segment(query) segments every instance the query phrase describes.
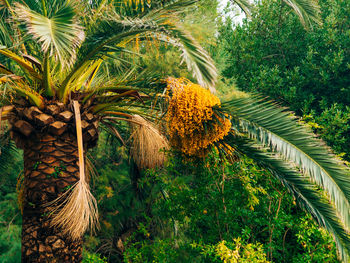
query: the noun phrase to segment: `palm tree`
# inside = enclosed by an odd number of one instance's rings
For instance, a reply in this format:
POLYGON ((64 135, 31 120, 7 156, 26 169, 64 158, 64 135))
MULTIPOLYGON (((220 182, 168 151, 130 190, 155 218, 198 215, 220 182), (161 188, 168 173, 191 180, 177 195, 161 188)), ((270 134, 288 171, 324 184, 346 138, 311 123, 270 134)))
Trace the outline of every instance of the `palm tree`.
MULTIPOLYGON (((84 166, 84 153, 95 145, 98 138, 98 127, 102 125, 119 138, 117 121, 122 120, 132 123, 136 133, 145 135, 134 138, 134 147, 140 155, 132 155, 141 168, 148 168, 160 162, 155 150, 167 146, 166 140, 148 120, 161 119, 174 124, 170 114, 171 104, 176 108, 174 84, 181 88, 191 84, 182 80, 162 80, 151 73, 137 74, 133 67, 128 65, 130 56, 134 56, 135 50, 127 48, 134 45, 145 47, 151 42, 156 43, 166 42, 179 48, 185 61, 199 84, 214 91, 216 71, 211 58, 182 27, 178 16, 185 8, 195 4, 197 0, 138 0, 110 1, 106 0, 81 2, 77 1, 36 0, 16 1, 0 0, 0 85, 3 95, 2 120, 8 120, 16 146, 24 150, 24 185, 22 247, 22 262, 80 262, 82 249, 82 235, 88 227, 96 225, 98 216, 96 202, 89 189, 84 166), (155 97, 169 105, 167 113, 152 115, 149 110, 155 97), (141 137, 148 138, 148 142, 157 138, 162 142, 141 147, 136 139, 141 137), (117 60, 125 72, 119 74, 111 62, 117 60), (143 163, 144 156, 155 158, 143 163), (169 95, 161 96, 165 87, 169 95)), ((326 149, 301 126, 292 121, 282 110, 257 97, 235 98, 221 104, 218 100, 197 85, 195 90, 213 100, 208 104, 203 104, 205 112, 209 109, 208 118, 199 123, 201 128, 194 127, 191 133, 207 140, 204 130, 213 132, 223 126, 227 129, 218 136, 214 136, 202 147, 203 153, 210 147, 214 145, 224 154, 246 154, 274 173, 296 197, 299 202, 324 226, 334 235, 342 258, 346 259, 349 246, 349 196, 348 170, 340 165, 326 149), (325 195, 320 188, 330 195, 325 195)), ((174 148, 182 149, 176 131, 169 129, 169 138, 174 148)), ((310 15, 304 8, 307 1, 293 1, 297 14, 310 15)), ((152 108, 158 110, 163 107, 152 108)))
MULTIPOLYGON (((123 79, 116 76, 98 75, 107 59, 114 58, 124 63, 131 50, 125 48, 129 43, 143 41, 159 41, 166 42, 178 47, 182 52, 184 58, 200 83, 213 88, 216 71, 211 59, 189 34, 181 28, 176 15, 197 1, 190 0, 146 1, 88 1, 81 3, 77 1, 30 1, 20 2, 1 0, 0 67, 0 82, 4 98, 2 111, 3 119, 7 119, 11 125, 11 132, 17 146, 24 150, 24 189, 22 245, 22 261, 27 262, 80 262, 82 247, 81 235, 89 225, 95 225, 97 217, 96 202, 89 190, 85 175, 83 152, 94 146, 98 138, 98 126, 105 116, 126 117, 137 110, 131 108, 131 104, 140 103, 149 91, 157 91, 163 85, 154 78, 130 78, 132 69, 123 79)), ((114 133, 114 128, 107 123, 114 133)))

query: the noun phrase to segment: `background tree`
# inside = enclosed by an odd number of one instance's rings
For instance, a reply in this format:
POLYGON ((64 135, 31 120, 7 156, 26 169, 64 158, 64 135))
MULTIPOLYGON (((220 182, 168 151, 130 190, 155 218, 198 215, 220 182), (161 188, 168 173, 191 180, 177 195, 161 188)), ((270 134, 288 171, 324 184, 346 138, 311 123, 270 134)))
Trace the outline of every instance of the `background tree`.
POLYGON ((241 90, 252 91, 258 91, 273 98, 294 111, 312 126, 314 131, 322 136, 337 153, 343 153, 344 158, 348 160, 349 144, 349 125, 348 121, 349 111, 348 107, 349 101, 348 93, 349 81, 349 40, 347 36, 349 29, 349 23, 347 19, 350 11, 349 4, 345 1, 319 1, 321 6, 322 26, 315 25, 311 31, 305 31, 300 24, 296 15, 290 12, 287 5, 274 1, 265 1, 255 7, 250 20, 244 21, 242 25, 234 26, 232 21, 228 20, 221 26, 219 38, 226 58, 226 67, 221 74, 226 78, 234 81, 241 90))

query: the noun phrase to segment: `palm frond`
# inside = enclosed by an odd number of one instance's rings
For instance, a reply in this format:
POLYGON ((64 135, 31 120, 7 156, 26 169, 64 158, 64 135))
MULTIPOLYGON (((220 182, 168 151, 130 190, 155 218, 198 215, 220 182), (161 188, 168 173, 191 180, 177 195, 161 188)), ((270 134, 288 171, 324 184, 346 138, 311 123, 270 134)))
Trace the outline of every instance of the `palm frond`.
MULTIPOLYGON (((3 21, 0 21, 0 45, 7 46, 13 46, 13 33, 12 28, 8 28, 10 27, 3 21)), ((0 17, 2 17, 1 15, 0 13, 0 17)))
POLYGON ((95 60, 88 61, 81 67, 79 69, 76 73, 74 78, 70 79, 71 80, 67 83, 68 84, 63 86, 58 90, 58 94, 64 103, 66 103, 71 90, 81 90, 84 88, 88 89, 89 87, 89 80, 91 80, 92 75, 96 72, 103 61, 99 59, 95 60))
POLYGON ((80 175, 79 181, 70 189, 67 198, 64 194, 48 204, 47 205, 52 207, 52 219, 51 224, 55 227, 60 227, 64 233, 70 236, 74 240, 80 239, 88 227, 93 231, 98 225, 98 216, 97 201, 91 193, 90 188, 86 179, 85 172, 84 152, 83 143, 81 121, 79 101, 73 101, 75 116, 77 137, 80 175), (62 203, 58 203, 62 200, 63 195, 66 199, 62 203))
POLYGON ((293 166, 282 159, 280 155, 271 152, 270 149, 261 147, 253 141, 243 137, 235 136, 231 135, 225 140, 229 142, 229 145, 235 148, 235 152, 247 156, 255 161, 257 164, 271 172, 276 178, 280 180, 283 184, 294 196, 299 205, 311 214, 317 222, 333 235, 338 249, 340 258, 345 262, 348 262, 350 247, 350 237, 346 228, 340 219, 336 210, 323 193, 316 185, 312 183, 306 178, 293 166))
POLYGON ((243 11, 246 15, 248 17, 252 16, 251 15, 251 10, 253 6, 250 2, 249 0, 232 0, 230 1, 234 4, 237 4, 243 11))
POLYGON ((0 25, 0 45, 9 46, 13 46, 19 42, 16 43, 17 34, 15 34, 18 28, 17 25, 11 25, 7 22, 13 14, 13 10, 11 6, 11 1, 5 0, 0 0, 0 18, 1 16, 0 25))
POLYGON ((217 76, 216 69, 212 60, 204 50, 188 33, 175 23, 174 13, 184 7, 197 2, 193 0, 178 0, 171 4, 160 8, 149 13, 141 18, 126 17, 122 17, 117 13, 108 14, 108 17, 96 22, 95 27, 87 34, 86 38, 79 51, 77 60, 71 72, 62 83, 59 94, 61 98, 67 93, 67 90, 82 69, 89 67, 89 63, 94 60, 107 58, 111 53, 124 51, 120 48, 135 39, 158 39, 162 41, 167 41, 171 44, 180 48, 183 54, 183 57, 199 82, 204 86, 214 89, 214 84, 217 76))
POLYGON ((131 127, 132 131, 130 138, 131 142, 131 150, 130 148, 131 155, 136 164, 139 169, 149 169, 163 166, 166 159, 165 151, 169 149, 169 144, 165 136, 161 134, 154 124, 150 122, 138 115, 133 115, 131 119, 134 122, 130 122, 131 127))
POLYGON ((235 99, 222 103, 223 110, 230 113, 234 120, 233 125, 237 130, 247 134, 250 138, 255 140, 262 145, 270 147, 271 151, 278 153, 285 160, 292 163, 306 176, 327 192, 334 203, 347 229, 350 229, 350 173, 348 169, 338 161, 322 141, 318 139, 302 125, 291 119, 285 111, 281 108, 277 107, 267 100, 263 100, 256 96, 246 98, 235 99))
MULTIPOLYGON (((215 85, 217 74, 216 68, 213 61, 207 53, 192 36, 177 23, 176 14, 183 12, 186 8, 191 6, 200 1, 196 0, 169 0, 167 1, 154 1, 153 6, 149 7, 146 12, 145 10, 139 14, 139 18, 148 19, 151 21, 155 21, 161 26, 161 30, 156 31, 156 33, 153 37, 171 44, 177 47, 181 50, 183 59, 186 63, 189 69, 193 74, 199 84, 205 87, 210 88, 212 92, 215 92, 215 85)), ((137 0, 133 0, 132 2, 139 1, 137 0)))
POLYGON ((13 141, 11 141, 10 137, 10 133, 4 129, 3 125, 5 124, 1 123, 0 128, 0 173, 2 174, 6 174, 11 168, 13 164, 15 159, 17 159, 19 153, 13 141))
POLYGON ((3 75, 11 75, 14 73, 9 69, 5 67, 5 66, 0 63, 0 74, 3 75))
MULTIPOLYGON (((322 24, 320 15, 321 11, 320 12, 320 7, 317 0, 283 0, 282 4, 284 3, 291 7, 298 17, 300 21, 306 29, 313 29, 313 23, 322 24)), ((232 4, 236 4, 243 10, 247 17, 250 17, 253 7, 253 3, 249 0, 230 0, 232 4)))
POLYGON ((127 17, 143 17, 152 12, 162 10, 162 12, 169 10, 170 12, 175 13, 184 12, 185 8, 192 5, 201 0, 188 0, 184 1, 174 0, 162 0, 164 1, 154 0, 150 1, 146 0, 132 0, 130 1, 120 1, 115 4, 116 12, 122 16, 127 17))
POLYGON ((27 60, 22 56, 14 52, 3 46, 0 46, 0 54, 5 56, 7 57, 21 67, 24 71, 28 73, 32 79, 41 81, 42 80, 42 76, 38 73, 33 65, 27 60))
MULTIPOLYGON (((9 75, 6 75, 2 77, 0 77, 0 89, 3 90, 9 89, 8 90, 13 92, 19 96, 26 98, 32 103, 41 109, 44 107, 44 99, 39 93, 32 89, 30 89, 22 79, 22 77, 17 76, 13 74, 9 75)), ((1 73, 1 69, 0 67, 0 71, 1 73)))
POLYGON ((196 79, 199 85, 208 88, 213 92, 215 92, 215 86, 217 75, 217 71, 213 61, 207 53, 191 35, 176 24, 172 26, 170 24, 167 28, 167 30, 172 33, 170 35, 174 40, 173 44, 179 47, 182 52, 182 56, 187 65, 189 70, 193 73, 193 75, 196 79))
POLYGON ((19 21, 24 24, 28 35, 41 43, 41 47, 43 52, 55 57, 60 60, 62 64, 66 64, 74 59, 75 52, 76 48, 80 45, 84 38, 84 33, 81 26, 77 23, 76 15, 77 15, 72 1, 62 1, 62 4, 58 6, 52 6, 48 7, 51 11, 50 16, 41 14, 31 9, 27 6, 17 3, 14 10, 19 21))
POLYGON ((320 7, 317 0, 283 0, 286 4, 290 6, 298 16, 302 24, 307 28, 311 28, 313 27, 313 23, 321 24, 320 12, 320 7))

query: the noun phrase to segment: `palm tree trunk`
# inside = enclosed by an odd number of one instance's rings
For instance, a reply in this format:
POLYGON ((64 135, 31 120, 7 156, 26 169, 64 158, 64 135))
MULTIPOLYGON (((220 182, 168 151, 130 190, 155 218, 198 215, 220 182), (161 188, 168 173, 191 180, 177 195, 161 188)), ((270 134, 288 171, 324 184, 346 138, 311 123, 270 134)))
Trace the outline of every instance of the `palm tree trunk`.
POLYGON ((60 196, 79 180, 78 154, 76 138, 66 133, 62 136, 55 136, 48 134, 43 134, 34 138, 32 137, 24 142, 24 171, 25 175, 24 180, 25 198, 23 206, 22 249, 22 262, 80 262, 82 258, 82 240, 73 241, 68 237, 63 235, 60 230, 50 226, 49 209, 44 205, 60 196))
MULTIPOLYGON (((73 240, 68 236, 64 235, 61 230, 50 225, 50 209, 47 204, 61 196, 67 191, 79 180, 78 151, 74 119, 73 114, 68 107, 55 103, 46 107, 43 113, 35 107, 15 107, 12 116, 9 121, 12 126, 11 134, 18 148, 24 149, 24 157, 23 212, 22 235, 22 263, 48 262, 52 263, 57 262, 82 262, 82 240, 73 240)), ((82 112, 83 125, 84 150, 95 146, 98 136, 97 128, 98 124, 98 119, 90 113, 82 112)))

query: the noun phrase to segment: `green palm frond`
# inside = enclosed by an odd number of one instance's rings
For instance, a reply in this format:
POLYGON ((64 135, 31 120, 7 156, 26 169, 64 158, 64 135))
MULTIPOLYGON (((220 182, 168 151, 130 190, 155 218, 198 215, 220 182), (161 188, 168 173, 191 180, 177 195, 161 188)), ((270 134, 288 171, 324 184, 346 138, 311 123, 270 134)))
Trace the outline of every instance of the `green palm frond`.
POLYGON ((51 6, 47 9, 51 11, 43 15, 31 9, 27 6, 16 3, 14 11, 20 22, 24 24, 28 35, 38 41, 41 45, 42 51, 49 54, 49 56, 54 56, 61 61, 62 64, 66 64, 74 59, 75 52, 76 48, 80 45, 84 38, 84 33, 81 26, 77 22, 77 14, 72 1, 64 1, 58 6, 51 6))
POLYGON ((151 31, 155 31, 159 28, 150 23, 142 22, 139 20, 125 22, 120 20, 114 19, 100 21, 97 25, 95 33, 88 34, 78 53, 78 57, 71 72, 62 83, 61 92, 60 90, 62 96, 65 90, 72 81, 86 68, 90 67, 90 65, 95 60, 104 59, 111 53, 120 52, 124 49, 118 49, 117 45, 136 37, 140 34, 151 31))
POLYGON ((4 66, 5 65, 0 64, 0 74, 1 76, 6 75, 13 75, 13 72, 9 69, 4 66))
POLYGON ((231 0, 231 1, 233 4, 237 4, 244 12, 247 16, 248 17, 250 17, 251 13, 251 10, 253 6, 250 2, 249 0, 231 0))
POLYGON ((283 0, 286 4, 290 6, 298 16, 302 24, 307 28, 312 28, 312 24, 314 23, 321 24, 320 12, 320 7, 317 0, 283 0))
POLYGON ((9 49, 3 46, 0 46, 0 54, 6 57, 13 62, 15 62, 23 71, 27 73, 30 79, 38 81, 38 80, 41 81, 42 77, 37 71, 35 67, 31 62, 26 59, 21 55, 12 51, 9 49))
POLYGON ((305 177, 301 176, 296 167, 288 163, 277 154, 273 153, 267 148, 263 148, 253 141, 243 137, 230 135, 227 140, 231 146, 235 148, 235 152, 252 158, 257 164, 271 172, 274 176, 280 180, 283 184, 294 196, 299 205, 308 211, 320 225, 326 228, 334 237, 339 253, 340 257, 344 262, 348 262, 350 247, 350 237, 344 225, 340 219, 336 210, 333 205, 327 199, 322 191, 305 177))
POLYGON ((213 92, 215 92, 215 86, 217 75, 217 71, 213 61, 204 49, 195 41, 193 37, 180 27, 176 25, 170 25, 165 28, 172 34, 168 34, 173 38, 173 45, 178 46, 182 52, 182 56, 187 65, 189 69, 193 74, 199 84, 204 87, 209 88, 213 92))
POLYGON ((252 139, 261 145, 268 147, 274 152, 280 155, 285 160, 294 164, 301 172, 301 173, 327 192, 334 203, 347 229, 350 229, 350 207, 349 203, 350 199, 350 173, 348 169, 338 161, 322 141, 318 139, 302 125, 291 119, 288 113, 266 100, 262 99, 257 96, 235 99, 222 103, 223 110, 230 113, 234 120, 233 125, 237 130, 247 134, 252 139))
MULTIPOLYGON (((41 109, 44 107, 44 99, 39 93, 34 90, 28 88, 26 84, 21 77, 14 75, 9 75, 1 76, 1 73, 0 76, 0 89, 3 93, 7 95, 5 90, 12 92, 12 94, 15 94, 19 96, 27 99, 34 105, 41 109)), ((1 67, 0 69, 0 74, 1 72, 1 67)))
MULTIPOLYGON (((283 0, 282 4, 284 3, 291 7, 296 14, 299 18, 300 22, 302 23, 305 28, 309 29, 313 27, 313 23, 321 24, 320 7, 317 0, 283 0)), ((253 6, 254 1, 246 0, 231 0, 231 3, 239 6, 244 12, 248 17, 250 17, 253 6)))
MULTIPOLYGON (((7 24, 2 20, 0 22, 0 45, 5 46, 13 46, 14 42, 12 41, 14 40, 12 34, 13 36, 13 32, 11 28, 9 28, 7 24)), ((1 13, 0 16, 1 18, 1 13)))
POLYGON ((107 18, 104 17, 96 22, 96 25, 88 32, 85 40, 78 53, 78 58, 71 73, 64 80, 60 89, 59 95, 63 97, 67 94, 67 90, 78 74, 81 74, 82 70, 90 66, 91 61, 98 59, 104 59, 110 56, 112 53, 126 51, 120 47, 135 39, 157 39, 161 41, 166 41, 180 48, 183 54, 184 59, 192 70, 195 76, 202 85, 214 89, 214 85, 216 78, 216 69, 213 62, 209 56, 191 36, 173 21, 177 19, 172 15, 185 6, 195 3, 193 0, 177 0, 168 5, 161 6, 160 8, 149 13, 141 18, 137 17, 123 17, 119 14, 115 12, 108 14, 107 18))
POLYGON ((136 98, 142 91, 143 96, 152 96, 158 92, 162 92, 165 87, 163 80, 154 76, 143 76, 141 71, 138 78, 132 79, 110 83, 113 85, 109 85, 108 82, 104 85, 101 85, 93 90, 91 93, 84 98, 84 102, 88 100, 91 97, 95 96, 95 100, 105 103, 108 102, 114 102, 117 106, 120 102, 119 103, 118 99, 124 99, 128 97, 133 96, 136 98))
POLYGON ((155 12, 159 12, 161 9, 161 13, 169 11, 175 13, 184 12, 185 8, 194 4, 201 0, 187 0, 183 1, 175 0, 151 0, 153 1, 145 0, 132 0, 130 1, 119 1, 115 6, 117 13, 125 17, 141 17, 145 16, 150 13, 155 12))
MULTIPOLYGON (((199 84, 210 89, 214 92, 215 90, 215 84, 217 75, 216 68, 213 61, 207 53, 192 36, 177 23, 177 20, 174 15, 184 11, 188 7, 192 6, 199 1, 197 0, 170 0, 166 1, 152 1, 150 6, 147 9, 143 10, 142 7, 136 8, 131 8, 135 14, 137 10, 142 10, 144 11, 138 13, 138 17, 144 19, 155 22, 161 27, 154 33, 153 37, 171 44, 177 47, 181 50, 183 59, 187 64, 189 69, 193 74, 199 84)), ((145 1, 137 1, 133 0, 128 4, 132 6, 136 2, 140 3, 145 1)))

